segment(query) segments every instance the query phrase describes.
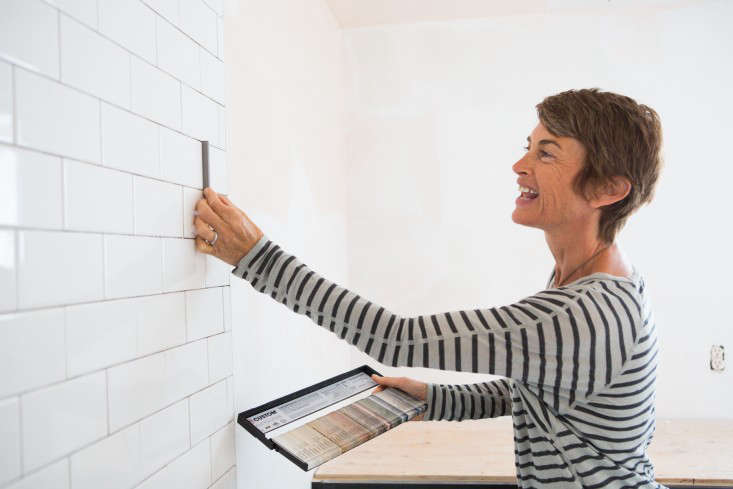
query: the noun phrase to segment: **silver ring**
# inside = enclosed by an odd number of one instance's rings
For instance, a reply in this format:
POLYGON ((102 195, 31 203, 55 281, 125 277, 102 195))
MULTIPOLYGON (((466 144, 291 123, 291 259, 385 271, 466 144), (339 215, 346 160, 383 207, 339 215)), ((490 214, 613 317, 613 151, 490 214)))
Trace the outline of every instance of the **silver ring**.
POLYGON ((214 232, 214 237, 212 241, 208 242, 209 245, 213 247, 216 242, 217 241, 219 236, 217 232, 215 230, 211 230, 214 232))

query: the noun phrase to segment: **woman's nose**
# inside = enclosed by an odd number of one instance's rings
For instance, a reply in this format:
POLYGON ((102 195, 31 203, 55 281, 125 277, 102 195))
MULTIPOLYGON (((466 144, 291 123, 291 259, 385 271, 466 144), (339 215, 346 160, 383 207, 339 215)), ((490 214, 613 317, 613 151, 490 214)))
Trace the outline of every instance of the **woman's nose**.
POLYGON ((526 153, 523 157, 518 160, 512 165, 512 169, 515 173, 520 174, 527 174, 528 172, 528 167, 526 159, 527 159, 527 155, 526 153))

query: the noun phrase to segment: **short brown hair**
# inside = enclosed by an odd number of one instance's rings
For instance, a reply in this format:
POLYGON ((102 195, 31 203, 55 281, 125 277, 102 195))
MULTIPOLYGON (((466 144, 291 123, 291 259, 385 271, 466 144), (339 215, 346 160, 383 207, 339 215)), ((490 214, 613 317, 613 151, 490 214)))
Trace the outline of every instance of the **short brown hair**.
POLYGON ((539 119, 551 134, 560 137, 571 137, 581 142, 587 151, 584 166, 574 181, 575 190, 586 197, 598 186, 615 176, 625 176, 631 183, 631 190, 624 199, 602 208, 599 224, 599 238, 611 244, 629 216, 642 205, 651 201, 662 166, 661 146, 662 142, 662 131, 658 114, 650 107, 638 103, 629 97, 593 88, 567 91, 547 97, 536 106, 539 119))

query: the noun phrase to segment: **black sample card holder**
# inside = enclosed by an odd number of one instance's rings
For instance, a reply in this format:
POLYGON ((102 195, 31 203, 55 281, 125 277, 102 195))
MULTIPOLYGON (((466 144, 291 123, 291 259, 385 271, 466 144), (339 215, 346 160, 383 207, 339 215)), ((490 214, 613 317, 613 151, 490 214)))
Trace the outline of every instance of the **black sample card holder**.
POLYGON ((388 388, 348 404, 342 402, 379 385, 370 378, 372 374, 382 375, 367 365, 362 366, 238 414, 238 423, 271 450, 276 450, 306 472, 377 436, 424 411, 426 404, 397 389, 388 388), (339 403, 343 404, 325 412, 318 417, 312 415, 339 403), (280 429, 289 425, 287 430, 280 429))

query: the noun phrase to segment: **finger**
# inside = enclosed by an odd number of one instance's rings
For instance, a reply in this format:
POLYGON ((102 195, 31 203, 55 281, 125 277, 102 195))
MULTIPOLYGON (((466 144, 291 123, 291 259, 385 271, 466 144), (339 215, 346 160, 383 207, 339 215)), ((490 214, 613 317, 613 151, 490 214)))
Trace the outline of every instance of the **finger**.
POLYGON ((227 196, 223 194, 219 194, 219 198, 225 205, 234 207, 234 204, 229 200, 227 196))
POLYGON ((221 200, 218 193, 209 187, 203 190, 204 196, 209 205, 217 214, 223 218, 225 213, 228 208, 221 200))
POLYGON ((397 379, 393 377, 387 377, 379 376, 373 373, 372 378, 372 379, 382 386, 385 386, 392 387, 396 386, 396 381, 397 379))
POLYGON ((196 211, 198 212, 198 216, 207 224, 211 226, 215 229, 222 229, 224 221, 222 219, 218 214, 214 212, 205 199, 200 199, 196 205, 196 211))
POLYGON ((213 254, 214 252, 214 248, 207 242, 201 237, 200 236, 195 238, 196 244, 196 249, 201 252, 207 254, 213 254))
POLYGON ((195 230, 197 235, 210 242, 214 240, 215 233, 208 224, 198 217, 194 219, 195 230))

